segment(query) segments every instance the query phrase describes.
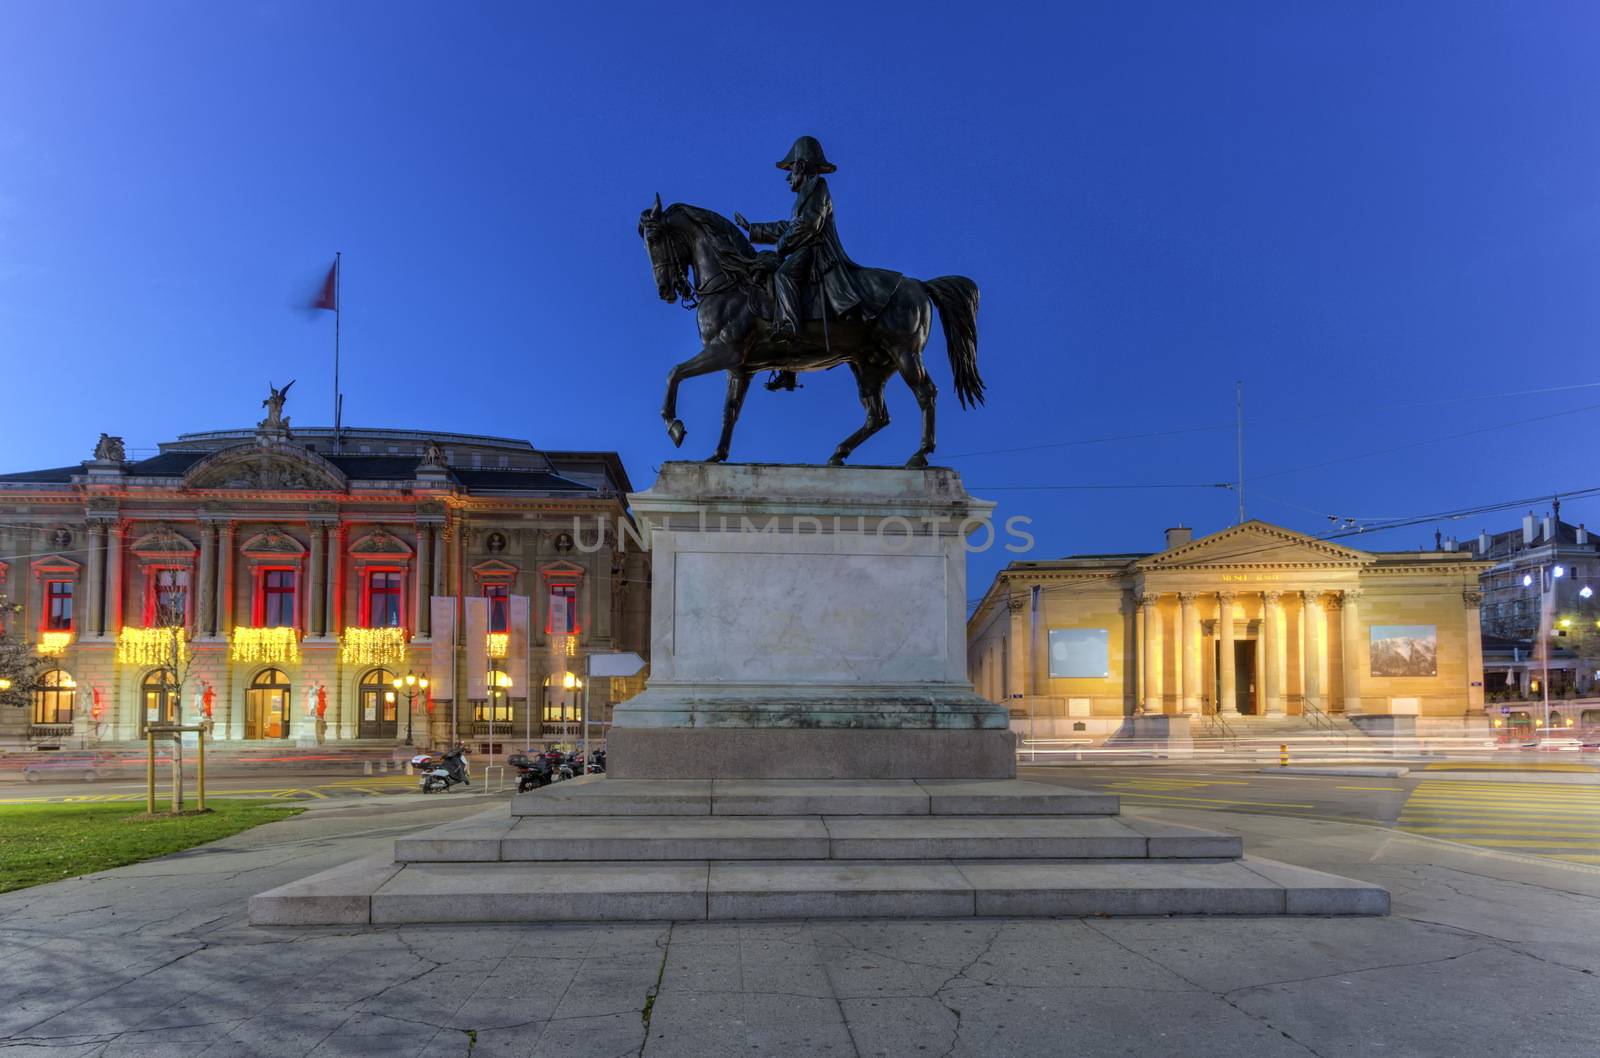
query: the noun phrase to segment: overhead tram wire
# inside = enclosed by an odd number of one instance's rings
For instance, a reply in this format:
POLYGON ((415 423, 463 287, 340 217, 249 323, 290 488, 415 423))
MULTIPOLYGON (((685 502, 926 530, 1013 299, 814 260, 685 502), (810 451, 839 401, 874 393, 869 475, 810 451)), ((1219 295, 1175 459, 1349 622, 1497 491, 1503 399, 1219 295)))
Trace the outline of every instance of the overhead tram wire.
MULTIPOLYGON (((1127 441, 1159 438, 1207 432, 1234 431, 1238 423, 1218 424, 1159 431, 1085 438, 995 449, 945 454, 941 458, 954 459, 1006 454, 1127 441)), ((1478 400, 1488 400, 1541 395, 1587 389, 1600 388, 1600 381, 1486 394, 1465 395, 1428 400, 1369 405, 1346 410, 1344 414, 1422 407, 1432 407, 1478 400)), ((1258 424, 1297 423, 1303 421, 1292 417, 1266 417, 1256 420, 1258 424)), ((1559 414, 1568 414, 1596 407, 1590 406, 1559 414)))

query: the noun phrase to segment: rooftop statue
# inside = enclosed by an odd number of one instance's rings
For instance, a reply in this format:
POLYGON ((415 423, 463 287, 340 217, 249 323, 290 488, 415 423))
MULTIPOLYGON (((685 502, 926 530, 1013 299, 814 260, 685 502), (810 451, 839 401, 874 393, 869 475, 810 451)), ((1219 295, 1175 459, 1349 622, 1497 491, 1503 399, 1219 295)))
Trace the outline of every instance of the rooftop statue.
POLYGON ((258 425, 262 428, 267 429, 280 428, 287 429, 289 421, 282 413, 287 393, 296 380, 292 380, 281 389, 274 386, 269 382, 269 396, 263 400, 262 406, 267 409, 267 417, 258 425))
POLYGON ((848 364, 856 379, 866 422, 837 446, 828 462, 839 466, 863 442, 890 422, 883 391, 891 375, 899 374, 915 396, 922 414, 922 442, 905 466, 924 467, 935 446, 935 388, 922 360, 935 309, 943 325, 957 396, 963 407, 984 403, 984 387, 976 362, 978 287, 961 275, 918 280, 890 270, 862 267, 846 256, 835 227, 833 201, 824 175, 837 171, 815 138, 802 135, 777 167, 785 171, 794 199, 789 219, 753 224, 736 212, 732 221, 712 211, 680 203, 663 208, 660 197, 640 217, 639 231, 647 246, 660 298, 696 310, 703 349, 671 370, 662 415, 675 446, 687 433, 675 410, 679 382, 722 370, 729 376, 721 436, 710 462, 726 461, 733 431, 753 375, 768 370, 770 389, 794 390, 796 374, 848 364), (752 244, 772 244, 774 251, 757 253, 752 244))

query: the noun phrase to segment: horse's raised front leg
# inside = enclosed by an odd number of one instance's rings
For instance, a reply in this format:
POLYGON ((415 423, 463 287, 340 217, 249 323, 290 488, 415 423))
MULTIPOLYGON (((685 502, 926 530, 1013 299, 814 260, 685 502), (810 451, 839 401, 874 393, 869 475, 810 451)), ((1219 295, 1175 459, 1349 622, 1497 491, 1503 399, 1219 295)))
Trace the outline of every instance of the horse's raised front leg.
POLYGON ((827 464, 840 467, 849 455, 868 438, 886 426, 890 420, 883 397, 883 391, 887 381, 888 371, 871 368, 864 368, 852 362, 850 366, 857 380, 859 397, 867 416, 864 424, 838 445, 827 464))
POLYGON ((743 368, 728 371, 728 385, 723 415, 722 429, 717 449, 707 461, 717 463, 726 461, 728 454, 735 425, 739 417, 745 397, 751 383, 751 374, 743 368))
POLYGON ((686 428, 676 416, 676 402, 678 385, 683 380, 727 369, 736 361, 729 358, 735 355, 724 345, 713 345, 705 347, 693 357, 674 366, 669 372, 667 389, 661 414, 674 445, 680 447, 686 434, 686 428))

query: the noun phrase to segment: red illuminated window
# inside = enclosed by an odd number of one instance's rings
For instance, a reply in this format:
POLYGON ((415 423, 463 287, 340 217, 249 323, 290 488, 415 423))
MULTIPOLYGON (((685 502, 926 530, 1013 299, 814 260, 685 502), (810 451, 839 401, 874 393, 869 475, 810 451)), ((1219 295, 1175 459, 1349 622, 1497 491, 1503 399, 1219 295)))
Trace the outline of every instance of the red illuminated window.
POLYGON ((368 614, 367 627, 399 627, 402 622, 402 606, 403 574, 395 571, 373 571, 368 576, 367 601, 368 614))
POLYGON ((484 585, 484 595, 488 600, 488 630, 492 633, 506 633, 509 629, 509 583, 492 583, 484 585))
POLYGON ((261 577, 262 616, 261 623, 263 627, 292 627, 296 625, 296 573, 292 570, 271 569, 263 571, 261 577))
POLYGON ((52 580, 45 583, 46 604, 44 630, 68 632, 73 631, 74 591, 75 585, 72 581, 52 580))
POLYGON ((580 630, 577 602, 578 598, 577 584, 552 584, 549 589, 549 604, 547 614, 546 633, 576 635, 580 630), (560 615, 564 612, 564 618, 560 615))
POLYGON ((145 605, 145 627, 157 627, 186 626, 189 608, 190 578, 188 569, 162 568, 150 571, 147 582, 145 605))

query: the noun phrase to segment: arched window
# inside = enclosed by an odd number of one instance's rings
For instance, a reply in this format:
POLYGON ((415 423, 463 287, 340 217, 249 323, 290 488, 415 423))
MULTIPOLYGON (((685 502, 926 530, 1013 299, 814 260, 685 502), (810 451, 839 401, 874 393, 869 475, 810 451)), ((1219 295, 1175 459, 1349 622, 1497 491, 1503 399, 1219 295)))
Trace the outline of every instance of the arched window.
POLYGON ((72 723, 73 705, 76 692, 76 684, 72 676, 63 669, 53 669, 42 674, 33 693, 33 723, 37 725, 68 725, 72 723))
POLYGON ((570 672, 548 676, 544 679, 545 699, 542 714, 545 725, 558 725, 577 724, 581 719, 582 679, 570 672))
POLYGON ((358 686, 359 712, 359 738, 397 738, 398 728, 398 695, 393 686, 394 673, 380 668, 371 670, 363 676, 358 686))
POLYGON ((142 724, 157 723, 174 723, 178 722, 179 700, 177 688, 171 684, 169 670, 155 669, 148 673, 141 684, 141 695, 144 705, 144 718, 142 724))
POLYGON ((285 738, 289 733, 291 710, 291 685, 287 676, 279 669, 267 668, 257 674, 247 690, 246 709, 246 739, 285 738))

